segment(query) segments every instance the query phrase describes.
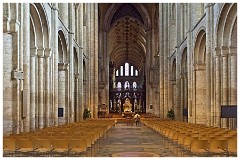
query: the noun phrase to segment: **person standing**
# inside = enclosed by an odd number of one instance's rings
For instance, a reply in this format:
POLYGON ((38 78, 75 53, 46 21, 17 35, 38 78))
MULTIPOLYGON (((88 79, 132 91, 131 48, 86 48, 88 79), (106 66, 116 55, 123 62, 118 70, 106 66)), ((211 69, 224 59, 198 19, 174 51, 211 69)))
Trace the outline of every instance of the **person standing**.
POLYGON ((137 112, 134 116, 135 122, 136 122, 136 126, 139 126, 140 120, 140 116, 137 112))

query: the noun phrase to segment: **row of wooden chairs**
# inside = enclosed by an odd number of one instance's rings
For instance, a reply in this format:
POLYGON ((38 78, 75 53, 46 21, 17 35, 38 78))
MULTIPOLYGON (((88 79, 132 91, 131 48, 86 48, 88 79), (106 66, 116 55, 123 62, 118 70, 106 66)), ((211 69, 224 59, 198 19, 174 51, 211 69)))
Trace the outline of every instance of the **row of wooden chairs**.
POLYGON ((85 120, 87 121, 82 121, 65 125, 49 127, 37 130, 34 132, 30 132, 18 134, 13 134, 9 136, 3 136, 3 152, 4 156, 69 156, 80 155, 84 152, 89 148, 91 149, 98 140, 106 134, 111 127, 115 124, 114 120, 85 120))
POLYGON ((182 122, 163 119, 158 119, 143 119, 141 122, 153 129, 167 138, 172 142, 177 144, 181 148, 185 151, 189 151, 194 154, 198 155, 202 155, 209 156, 218 154, 222 155, 233 156, 237 155, 237 130, 231 130, 223 128, 212 127, 208 127, 204 125, 200 124, 193 124, 182 122))

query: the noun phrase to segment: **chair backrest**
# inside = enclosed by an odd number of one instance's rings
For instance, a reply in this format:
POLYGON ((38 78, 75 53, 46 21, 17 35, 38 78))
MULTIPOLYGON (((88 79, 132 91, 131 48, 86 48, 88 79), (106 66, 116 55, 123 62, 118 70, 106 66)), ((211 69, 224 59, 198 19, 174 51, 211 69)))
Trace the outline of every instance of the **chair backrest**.
POLYGON ((51 143, 49 139, 36 139, 34 140, 33 141, 34 145, 34 149, 38 149, 36 148, 40 149, 44 148, 50 150, 52 149, 52 147, 51 143))
POLYGON ((68 140, 64 139, 52 139, 51 142, 53 148, 64 149, 68 149, 68 140))
POLYGON ((207 150, 208 148, 208 140, 199 140, 193 139, 191 142, 190 148, 191 150, 194 149, 203 149, 207 150))
POLYGON ((216 140, 214 139, 210 141, 209 144, 209 149, 221 149, 226 150, 227 146, 227 141, 225 140, 216 140))
POLYGON ((227 146, 228 149, 237 149, 237 139, 228 139, 227 146))
POLYGON ((15 151, 16 148, 15 143, 15 139, 3 139, 3 151, 15 151))
POLYGON ((32 149, 33 151, 33 144, 32 140, 26 139, 16 139, 16 148, 19 149, 23 149, 21 150, 28 149, 32 149))
POLYGON ((69 142, 69 146, 70 150, 87 151, 86 150, 88 146, 87 147, 87 143, 86 139, 73 139, 69 142))

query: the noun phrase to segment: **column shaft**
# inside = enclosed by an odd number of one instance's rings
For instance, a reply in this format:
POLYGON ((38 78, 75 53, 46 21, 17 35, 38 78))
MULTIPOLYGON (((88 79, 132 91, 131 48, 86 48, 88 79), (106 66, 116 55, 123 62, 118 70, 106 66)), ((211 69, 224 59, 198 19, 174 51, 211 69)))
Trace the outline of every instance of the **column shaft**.
POLYGON ((43 64, 44 58, 43 60, 44 54, 44 49, 42 48, 38 48, 38 118, 39 116, 38 123, 39 129, 42 129, 44 126, 44 110, 43 112, 44 108, 43 109, 44 105, 44 94, 43 96, 44 90, 43 82, 44 80, 44 75, 43 77, 44 71, 43 64))
POLYGON ((24 74, 23 89, 23 115, 24 113, 23 117, 25 117, 24 122, 24 132, 28 132, 30 127, 30 121, 29 123, 30 116, 29 118, 30 112, 30 85, 29 87, 30 81, 29 83, 30 76, 29 78, 30 72, 30 62, 29 64, 30 58, 30 18, 30 10, 29 3, 23 3, 23 27, 23 40, 24 38, 23 45, 23 70, 24 74))
POLYGON ((30 102, 31 112, 30 116, 31 116, 30 124, 30 128, 33 132, 36 129, 35 124, 35 115, 36 99, 36 93, 35 95, 36 91, 36 87, 35 89, 36 83, 36 79, 35 74, 36 76, 35 70, 36 70, 35 66, 36 62, 37 48, 31 48, 31 57, 30 74, 31 83, 30 90, 31 90, 30 93, 30 102))
POLYGON ((50 76, 50 59, 51 55, 50 51, 52 50, 49 49, 45 49, 45 64, 46 68, 45 75, 45 116, 46 114, 45 119, 46 117, 45 122, 46 127, 49 127, 50 125, 50 81, 51 83, 50 76))
POLYGON ((57 3, 54 3, 53 6, 53 11, 54 9, 53 15, 54 13, 53 24, 53 48, 54 56, 53 54, 54 62, 54 69, 53 73, 54 77, 53 81, 54 85, 54 94, 53 98, 54 102, 54 107, 53 111, 54 117, 53 115, 54 121, 54 125, 57 126, 58 124, 58 12, 57 3))

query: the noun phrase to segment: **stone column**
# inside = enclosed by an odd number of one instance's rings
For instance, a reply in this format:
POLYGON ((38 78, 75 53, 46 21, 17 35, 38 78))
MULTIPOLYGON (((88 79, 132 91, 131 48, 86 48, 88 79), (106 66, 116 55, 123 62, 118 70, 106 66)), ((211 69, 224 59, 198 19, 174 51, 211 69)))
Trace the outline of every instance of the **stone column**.
POLYGON ((50 61, 51 53, 51 49, 47 48, 46 50, 45 48, 45 64, 46 68, 45 73, 45 116, 46 114, 45 119, 46 117, 45 122, 46 127, 49 127, 50 125, 50 81, 51 83, 50 78, 50 61))
POLYGON ((75 26, 75 22, 74 24, 75 19, 74 16, 75 18, 74 12, 73 3, 69 3, 69 36, 69 57, 70 61, 69 70, 69 118, 68 116, 69 122, 73 122, 74 120, 74 57, 73 42, 75 26))
POLYGON ((24 72, 23 78, 24 76, 23 85, 23 112, 23 116, 21 117, 25 117, 23 124, 24 126, 24 132, 28 132, 30 128, 30 105, 30 81, 29 83, 30 77, 30 62, 29 64, 30 58, 30 10, 29 3, 23 3, 23 27, 23 50, 23 74, 24 72))
MULTIPOLYGON (((229 95, 228 86, 229 82, 228 77, 229 70, 228 69, 228 51, 229 53, 228 47, 223 46, 221 49, 222 59, 222 105, 229 105, 229 95)), ((224 128, 228 128, 228 119, 226 118, 221 119, 223 120, 222 123, 223 121, 222 127, 224 128)))
POLYGON ((59 8, 59 16, 61 19, 61 20, 66 27, 66 28, 70 28, 69 27, 68 21, 69 17, 68 14, 69 16, 68 9, 68 5, 72 4, 71 3, 67 4, 69 3, 60 3, 58 4, 59 8))
POLYGON ((196 64, 195 65, 195 69, 196 75, 195 80, 195 103, 196 109, 195 107, 196 115, 196 123, 199 124, 204 124, 208 123, 206 121, 206 85, 205 87, 206 81, 206 65, 203 63, 198 63, 196 64))
POLYGON ((74 105, 74 117, 73 122, 75 122, 79 121, 79 108, 80 110, 79 105, 79 99, 78 97, 80 96, 79 91, 79 73, 75 73, 74 76, 75 76, 74 78, 75 82, 73 83, 75 83, 74 88, 74 100, 75 98, 74 105))
POLYGON ((53 115, 54 121, 54 125, 57 126, 58 124, 58 12, 57 3, 54 3, 53 6, 53 38, 53 48, 54 56, 53 54, 54 65, 54 69, 53 73, 54 79, 53 78, 54 90, 54 94, 53 98, 54 102, 53 109, 54 107, 53 111, 54 117, 53 115))
POLYGON ((30 91, 31 89, 30 94, 30 107, 31 112, 30 117, 31 115, 30 126, 30 130, 33 131, 36 129, 35 124, 35 113, 36 101, 35 96, 36 98, 35 92, 36 94, 36 86, 35 82, 36 84, 36 79, 35 74, 36 76, 35 70, 36 70, 35 68, 37 52, 37 48, 35 47, 36 48, 31 48, 31 58, 30 75, 31 82, 30 91))
POLYGON ((213 20, 212 16, 213 17, 212 13, 213 13, 212 9, 212 5, 208 5, 205 9, 206 13, 206 20, 207 24, 206 35, 206 106, 207 124, 205 125, 209 126, 212 124, 211 119, 211 109, 212 111, 211 104, 211 85, 212 87, 211 80, 212 76, 211 75, 211 62, 212 44, 213 34, 212 29, 212 25, 214 24, 213 20))
POLYGON ((94 117, 97 118, 98 118, 98 5, 99 4, 95 3, 93 5, 93 10, 94 16, 93 14, 94 20, 93 26, 94 30, 94 66, 95 64, 94 71, 94 76, 95 74, 94 83, 94 108, 95 112, 94 117))
POLYGON ((220 52, 221 52, 219 48, 216 48, 216 54, 215 58, 216 66, 215 65, 216 71, 215 80, 215 84, 216 88, 215 86, 216 103, 216 107, 215 116, 216 118, 215 125, 213 126, 217 127, 221 127, 221 116, 220 118, 221 110, 221 69, 220 56, 220 52))
POLYGON ((237 105, 237 47, 231 47, 229 48, 230 58, 230 78, 231 76, 230 83, 230 105, 237 105))
POLYGON ((63 117, 59 117, 59 124, 65 124, 67 119, 65 121, 65 119, 67 115, 67 106, 66 99, 67 97, 66 92, 67 94, 66 89, 66 64, 62 63, 59 63, 58 70, 59 68, 58 77, 58 99, 59 97, 58 102, 59 108, 63 108, 63 117))
MULTIPOLYGON (((159 99, 160 103, 159 107, 159 114, 160 118, 164 118, 164 89, 163 91, 164 87, 164 24, 162 23, 164 18, 163 19, 163 14, 160 14, 159 17, 159 22, 162 22, 160 23, 159 24, 159 53, 160 51, 159 60, 159 92, 160 90, 159 99)), ((159 13, 163 13, 163 4, 160 3, 159 6, 159 13)), ((148 90, 145 91, 148 92, 148 90)))
POLYGON ((44 83, 43 85, 44 78, 43 73, 44 75, 43 61, 44 63, 44 48, 38 48, 37 52, 38 58, 38 118, 39 116, 38 121, 38 125, 39 127, 37 128, 42 129, 44 126, 44 117, 43 113, 44 113, 43 109, 44 105, 44 97, 43 92, 44 94, 44 83))
POLYGON ((168 101, 168 90, 169 86, 168 82, 169 84, 168 73, 169 75, 168 63, 169 59, 168 58, 169 52, 168 41, 169 43, 168 34, 168 19, 167 4, 164 4, 163 11, 164 15, 163 13, 164 19, 163 18, 164 26, 164 111, 163 113, 165 117, 169 108, 167 107, 169 106, 168 101))
POLYGON ((84 55, 83 50, 83 41, 84 43, 83 39, 84 35, 83 30, 83 4, 80 4, 79 8, 78 12, 79 10, 78 16, 79 14, 79 29, 78 31, 80 36, 79 37, 79 42, 80 46, 79 50, 78 54, 79 53, 78 63, 79 65, 78 64, 79 75, 78 84, 79 88, 78 86, 79 94, 78 99, 79 103, 78 108, 79 108, 78 110, 79 112, 77 113, 79 118, 78 117, 78 121, 83 119, 83 106, 84 108, 83 99, 83 53, 84 55))
MULTIPOLYGON (((150 82, 150 74, 149 76, 151 64, 150 62, 151 60, 150 58, 146 58, 145 68, 146 80, 146 112, 147 112, 151 111, 149 107, 152 102, 150 101, 151 99, 152 92, 150 82)), ((146 33, 146 53, 147 55, 151 55, 151 30, 148 30, 146 33)), ((164 107, 162 106, 161 106, 159 107, 164 107)))

